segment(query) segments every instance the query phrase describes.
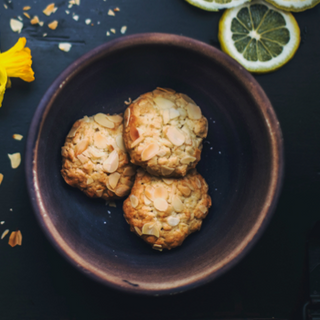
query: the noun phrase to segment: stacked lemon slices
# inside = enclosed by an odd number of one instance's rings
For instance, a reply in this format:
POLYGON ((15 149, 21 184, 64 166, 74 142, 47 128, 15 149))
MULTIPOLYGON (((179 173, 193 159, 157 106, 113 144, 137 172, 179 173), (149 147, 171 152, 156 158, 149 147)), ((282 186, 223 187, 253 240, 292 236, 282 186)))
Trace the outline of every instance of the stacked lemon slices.
POLYGON ((219 32, 218 36, 221 47, 221 49, 245 67, 248 71, 256 73, 264 73, 274 71, 278 69, 289 61, 295 55, 300 43, 300 29, 294 17, 289 11, 298 12, 311 8, 320 3, 320 0, 266 0, 267 2, 260 0, 249 2, 246 0, 185 0, 195 6, 208 11, 217 11, 221 9, 227 9, 223 14, 219 23, 219 32))

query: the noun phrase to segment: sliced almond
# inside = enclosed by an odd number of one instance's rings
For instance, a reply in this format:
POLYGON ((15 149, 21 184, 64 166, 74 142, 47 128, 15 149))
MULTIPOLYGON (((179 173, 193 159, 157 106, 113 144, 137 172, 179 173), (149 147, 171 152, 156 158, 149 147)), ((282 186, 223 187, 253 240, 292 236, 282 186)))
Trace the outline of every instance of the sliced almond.
POLYGON ((166 124, 170 121, 170 115, 169 110, 171 109, 167 109, 163 110, 162 116, 163 118, 163 123, 166 124))
POLYGON ((2 182, 4 177, 4 176, 1 172, 0 175, 0 186, 2 182))
POLYGON ((141 136, 133 142, 131 144, 131 148, 133 148, 142 142, 145 138, 144 136, 141 136))
MULTIPOLYGON (((126 112, 126 122, 125 126, 127 127, 129 125, 131 112, 129 107, 127 108, 125 114, 126 112)), ((131 98, 128 99, 130 99, 128 103, 130 104, 131 102, 131 98)))
POLYGON ((111 16, 115 16, 115 14, 113 10, 109 9, 108 11, 108 15, 111 16))
POLYGON ((192 156, 187 156, 183 157, 180 161, 182 164, 186 164, 187 165, 192 162, 196 161, 196 158, 192 156))
POLYGON ((170 168, 166 166, 161 166, 161 173, 163 176, 167 176, 173 173, 175 169, 174 168, 170 168))
POLYGON ((140 236, 142 235, 142 233, 140 229, 138 227, 134 226, 134 228, 137 234, 140 236))
POLYGON ((174 180, 172 179, 170 179, 162 178, 162 180, 165 184, 170 185, 172 184, 174 180))
POLYGON ((43 11, 44 14, 48 16, 50 16, 54 11, 55 13, 55 5, 56 4, 52 3, 48 5, 43 11))
POLYGON ((158 210, 163 212, 167 210, 168 206, 168 204, 166 200, 162 198, 155 198, 153 204, 154 202, 154 207, 158 210))
POLYGON ((14 19, 10 19, 10 26, 13 32, 17 32, 20 33, 23 27, 23 23, 21 21, 14 19))
POLYGON ((157 237, 158 238, 160 234, 160 231, 157 225, 153 222, 149 222, 145 224, 144 223, 142 230, 142 234, 148 235, 152 235, 157 237))
POLYGON ((185 141, 185 137, 183 133, 175 127, 174 126, 170 126, 168 129, 166 134, 168 138, 173 144, 177 146, 181 146, 185 141))
POLYGON ((51 30, 55 30, 56 29, 58 25, 58 21, 56 20, 52 21, 52 22, 48 24, 48 26, 51 30))
POLYGON ((137 207, 139 203, 139 199, 134 195, 130 195, 130 201, 133 208, 136 208, 137 207))
POLYGON ((188 103, 187 107, 188 117, 191 119, 196 120, 200 119, 202 115, 201 110, 198 106, 194 105, 195 104, 188 103))
POLYGON ((144 201, 145 205, 149 206, 151 203, 151 202, 145 195, 144 197, 144 201))
POLYGON ((171 226, 176 226, 178 225, 180 221, 179 217, 177 217, 169 216, 167 219, 168 224, 171 226))
POLYGON ((153 100, 160 109, 169 109, 176 106, 175 105, 172 101, 171 101, 162 97, 155 97, 157 98, 153 98, 153 100))
POLYGON ((145 189, 145 195, 149 200, 153 201, 154 199, 154 188, 150 186, 147 186, 145 189))
POLYGON ((110 175, 109 176, 109 181, 108 179, 109 184, 113 191, 115 189, 119 181, 121 176, 118 172, 115 172, 110 175))
POLYGON ((157 198, 162 198, 166 200, 168 196, 168 193, 166 188, 162 186, 161 186, 154 188, 154 197, 157 198))
POLYGON ((160 151, 156 154, 160 157, 161 157, 165 156, 167 153, 167 151, 165 149, 160 149, 160 151))
POLYGON ((72 44, 67 42, 62 42, 58 44, 58 46, 60 50, 65 52, 69 52, 72 47, 72 44))
POLYGON ((83 153, 84 155, 90 158, 99 159, 104 157, 105 156, 105 152, 103 151, 99 151, 95 148, 94 147, 90 147, 85 151, 83 153))
POLYGON ((121 34, 125 34, 127 30, 127 26, 123 25, 125 26, 122 26, 120 30, 121 34))
POLYGON ((83 139, 85 140, 80 140, 80 141, 75 147, 74 151, 76 156, 78 156, 78 155, 83 153, 87 148, 89 144, 89 140, 87 139, 83 139))
POLYGON ((101 113, 97 113, 99 114, 94 115, 94 120, 99 124, 104 127, 111 129, 115 127, 114 122, 110 121, 105 114, 101 113))
POLYGON ((121 123, 123 121, 123 117, 119 115, 115 114, 113 115, 107 115, 107 118, 111 121, 115 123, 121 123))
POLYGON ((129 166, 128 166, 124 169, 123 174, 125 176, 131 176, 135 175, 136 171, 134 168, 135 167, 129 166))
POLYGON ((1 237, 1 241, 9 232, 9 229, 7 229, 2 233, 1 237))
POLYGON ((120 150, 123 150, 121 151, 126 152, 126 148, 125 147, 123 138, 122 134, 118 135, 116 137, 116 143, 120 150))
POLYGON ((13 231, 10 235, 8 244, 12 247, 16 246, 17 245, 21 245, 22 243, 22 235, 20 230, 16 231, 13 231))
POLYGON ((174 108, 170 108, 169 110, 169 114, 170 120, 180 116, 180 114, 178 110, 174 108))
POLYGON ((96 193, 97 197, 102 197, 103 192, 102 188, 101 190, 96 190, 96 193))
POLYGON ((103 166, 104 170, 110 173, 112 173, 116 171, 119 165, 119 156, 117 151, 115 150, 113 151, 112 151, 108 158, 104 161, 103 166))
POLYGON ((172 199, 172 203, 173 207, 176 212, 182 212, 184 208, 183 204, 181 200, 178 196, 174 195, 172 199))
POLYGON ((94 139, 94 146, 98 148, 103 149, 107 147, 108 143, 108 139, 99 132, 95 132, 93 137, 94 139))
POLYGON ((76 133, 79 128, 80 127, 72 127, 67 136, 68 137, 72 138, 73 137, 74 137, 76 133))
POLYGON ((207 208, 206 206, 202 205, 201 205, 198 207, 199 209, 202 213, 206 213, 208 209, 207 208))
POLYGON ((202 187, 201 186, 201 181, 197 178, 196 177, 195 181, 198 188, 202 187))
POLYGON ((181 192, 183 195, 187 197, 190 196, 191 192, 191 189, 188 187, 184 185, 178 185, 177 187, 181 192))
POLYGON ((18 168, 21 162, 21 155, 18 151, 18 153, 10 154, 8 154, 8 156, 11 162, 11 167, 14 169, 18 168))
POLYGON ((158 144, 156 143, 152 143, 148 145, 143 149, 143 150, 141 154, 141 159, 142 161, 146 161, 149 160, 155 156, 156 156, 160 149, 158 144))
POLYGON ((133 141, 137 140, 140 136, 139 132, 136 127, 132 126, 130 128, 130 136, 132 140, 133 141))
POLYGON ((80 153, 77 157, 80 161, 83 165, 84 164, 88 162, 89 160, 85 155, 81 154, 80 153))
POLYGON ((117 196, 122 197, 126 196, 130 191, 131 189, 131 187, 124 185, 120 185, 114 190, 116 191, 114 191, 117 196))
POLYGON ((87 185, 89 185, 95 181, 90 177, 87 179, 87 185))

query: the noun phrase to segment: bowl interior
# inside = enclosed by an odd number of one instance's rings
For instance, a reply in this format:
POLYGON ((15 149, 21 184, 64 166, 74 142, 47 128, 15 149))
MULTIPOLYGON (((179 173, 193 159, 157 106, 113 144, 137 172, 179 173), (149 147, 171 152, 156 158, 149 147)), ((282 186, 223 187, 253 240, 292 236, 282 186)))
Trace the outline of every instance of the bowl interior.
POLYGON ((119 42, 99 48, 68 69, 51 87, 41 102, 33 123, 34 137, 31 132, 29 139, 35 154, 30 154, 28 172, 34 171, 32 179, 28 179, 36 213, 48 236, 65 256, 82 270, 103 282, 117 288, 137 292, 159 293, 179 291, 199 284, 213 278, 239 258, 262 227, 270 212, 274 198, 274 185, 280 180, 275 163, 273 124, 267 117, 268 100, 264 101, 266 105, 260 108, 261 100, 256 92, 259 88, 250 75, 241 79, 238 65, 213 48, 206 46, 204 51, 199 49, 196 42, 191 46, 184 42, 144 41, 119 42), (181 247, 169 251, 157 252, 131 232, 123 217, 122 202, 118 200, 116 208, 106 206, 104 200, 90 199, 79 191, 67 185, 60 175, 61 159, 60 149, 71 126, 77 119, 100 112, 111 113, 122 113, 126 107, 124 103, 129 97, 133 100, 141 94, 152 90, 158 86, 171 88, 188 95, 200 106, 209 123, 209 133, 204 142, 202 158, 197 168, 207 181, 213 204, 200 232, 190 235, 181 247), (36 160, 32 169, 32 157, 36 160), (41 121, 41 128, 36 128, 41 121))

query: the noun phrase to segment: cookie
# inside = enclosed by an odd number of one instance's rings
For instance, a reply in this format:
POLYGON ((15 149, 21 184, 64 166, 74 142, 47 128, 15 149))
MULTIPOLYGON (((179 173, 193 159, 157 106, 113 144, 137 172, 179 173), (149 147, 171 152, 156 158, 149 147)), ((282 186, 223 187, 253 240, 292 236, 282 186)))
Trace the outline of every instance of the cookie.
POLYGON ((61 173, 66 183, 83 191, 87 196, 95 198, 102 198, 108 200, 121 198, 129 194, 134 181, 135 167, 130 161, 123 142, 123 119, 122 115, 108 115, 101 113, 89 117, 85 117, 75 122, 67 136, 64 145, 61 150, 62 158, 62 168, 61 173))
POLYGON ((207 136, 208 128, 208 121, 202 114, 200 107, 190 98, 184 94, 175 92, 174 90, 158 88, 156 90, 142 95, 129 105, 125 112, 124 119, 124 141, 131 158, 131 162, 145 168, 150 174, 158 176, 175 177, 185 176, 190 169, 195 168, 196 164, 199 162, 202 148, 202 140, 207 136))
POLYGON ((170 249, 180 246, 188 235, 200 229, 202 224, 203 219, 207 216, 211 203, 211 199, 208 193, 208 186, 203 177, 194 169, 189 172, 184 178, 168 178, 152 176, 142 169, 138 169, 135 182, 130 195, 124 202, 123 208, 126 221, 130 226, 130 230, 135 233, 152 246, 155 250, 170 249))

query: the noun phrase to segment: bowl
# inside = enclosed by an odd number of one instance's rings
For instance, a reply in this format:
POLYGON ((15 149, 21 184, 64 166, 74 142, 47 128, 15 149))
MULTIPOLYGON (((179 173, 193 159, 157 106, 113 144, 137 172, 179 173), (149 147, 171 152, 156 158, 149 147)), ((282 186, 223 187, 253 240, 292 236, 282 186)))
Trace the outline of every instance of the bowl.
POLYGON ((266 95, 254 78, 235 61, 217 49, 204 43, 185 37, 169 34, 147 33, 123 37, 97 47, 73 63, 54 81, 45 94, 35 112, 27 139, 26 174, 30 198, 36 216, 44 232, 56 249, 79 270, 88 276, 110 287, 130 292, 152 295, 172 294, 200 286, 220 276, 242 259, 259 239, 272 216, 280 190, 283 167, 283 147, 281 130, 274 111, 266 95), (116 208, 110 208, 100 199, 91 199, 65 183, 60 174, 61 160, 60 149, 71 126, 77 119, 100 112, 119 113, 125 111, 124 101, 137 98, 141 94, 152 90, 157 87, 167 87, 186 94, 196 101, 209 121, 209 132, 204 144, 201 160, 197 167, 208 183, 213 203, 200 231, 189 236, 182 246, 169 251, 160 252, 153 250, 132 232, 123 217, 122 202, 118 200, 116 208))

